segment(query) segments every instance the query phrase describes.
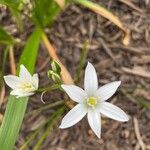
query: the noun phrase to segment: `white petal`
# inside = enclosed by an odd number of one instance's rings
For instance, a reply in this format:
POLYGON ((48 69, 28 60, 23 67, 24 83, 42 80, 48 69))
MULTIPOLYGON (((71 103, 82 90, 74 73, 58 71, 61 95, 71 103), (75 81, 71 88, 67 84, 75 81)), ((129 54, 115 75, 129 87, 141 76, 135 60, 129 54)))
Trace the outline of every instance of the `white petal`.
POLYGON ((79 87, 74 85, 61 85, 61 86, 66 92, 69 96, 70 98, 76 102, 80 103, 84 102, 84 101, 87 97, 87 95, 85 91, 79 87))
POLYGON ((30 92, 26 93, 22 92, 20 89, 16 89, 12 91, 11 90, 10 94, 16 96, 17 98, 22 97, 26 97, 30 96, 34 94, 34 92, 30 92))
POLYGON ((99 139, 101 135, 101 120, 100 113, 99 112, 92 110, 94 111, 90 110, 92 111, 88 111, 88 116, 87 114, 89 124, 91 128, 97 136, 99 139))
POLYGON ((98 96, 100 96, 101 100, 105 101, 106 100, 110 98, 116 91, 119 86, 120 86, 121 82, 122 81, 116 81, 109 83, 99 88, 96 93, 97 93, 98 96))
POLYGON ((31 82, 32 77, 30 73, 26 68, 24 65, 20 65, 20 70, 19 77, 30 82, 31 82))
POLYGON ((18 87, 18 86, 21 82, 20 78, 16 76, 12 75, 6 75, 8 76, 4 76, 4 79, 7 85, 13 89, 19 88, 18 87))
POLYGON ((33 86, 34 85, 37 90, 38 88, 39 81, 38 74, 34 74, 32 78, 33 82, 33 86))
POLYGON ((103 104, 102 102, 99 109, 100 113, 101 113, 106 116, 115 120, 123 122, 126 121, 130 120, 129 119, 128 115, 126 115, 126 113, 118 107, 112 104, 107 102, 103 102, 103 104))
POLYGON ((77 123, 85 116, 87 112, 87 108, 80 104, 77 104, 74 108, 70 110, 67 114, 62 120, 60 127, 61 128, 67 128, 71 126, 72 126, 77 123))
POLYGON ((84 88, 86 92, 87 92, 89 96, 93 96, 93 95, 98 88, 98 84, 97 75, 95 69, 92 64, 88 62, 85 72, 84 84, 84 88))

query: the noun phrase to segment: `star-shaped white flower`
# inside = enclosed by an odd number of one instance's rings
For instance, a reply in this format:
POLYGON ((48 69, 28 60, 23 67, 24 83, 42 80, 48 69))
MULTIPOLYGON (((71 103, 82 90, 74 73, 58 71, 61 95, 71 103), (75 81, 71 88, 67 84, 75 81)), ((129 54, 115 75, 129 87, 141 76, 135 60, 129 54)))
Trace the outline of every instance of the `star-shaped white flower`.
POLYGON ((121 83, 121 81, 117 81, 109 83, 99 88, 98 87, 98 82, 96 73, 95 69, 91 63, 88 63, 85 72, 84 86, 84 90, 77 86, 73 85, 62 85, 62 87, 66 92, 72 100, 78 103, 74 108, 70 110, 67 114, 62 120, 60 127, 61 128, 67 128, 77 123, 87 114, 87 118, 90 126, 96 135, 100 138, 101 134, 101 114, 102 114, 115 120, 123 122, 129 120, 129 118, 125 113, 125 112, 116 106, 105 101, 108 99, 114 94, 121 83))
POLYGON ((25 67, 24 65, 20 65, 20 68, 19 77, 14 75, 10 75, 4 76, 4 79, 7 85, 11 88, 12 88, 11 95, 15 95, 17 98, 22 97, 30 96, 34 94, 34 93, 38 88, 39 81, 38 74, 34 74, 33 77, 25 67))

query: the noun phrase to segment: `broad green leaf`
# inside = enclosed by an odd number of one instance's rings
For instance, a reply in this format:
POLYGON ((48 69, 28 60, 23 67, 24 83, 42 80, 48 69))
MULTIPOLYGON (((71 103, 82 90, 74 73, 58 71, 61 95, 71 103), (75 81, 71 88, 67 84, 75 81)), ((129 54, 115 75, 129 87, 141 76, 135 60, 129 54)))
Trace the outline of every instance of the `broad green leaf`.
MULTIPOLYGON (((18 98, 18 99, 14 96, 10 95, 8 99, 8 102, 6 108, 3 121, 0 130, 0 150, 13 150, 14 145, 17 139, 20 128, 24 117, 25 111, 27 106, 28 98, 18 98)), ((33 73, 37 55, 40 39, 41 33, 42 32, 38 29, 36 29, 29 38, 26 44, 19 62, 19 64, 24 64, 31 73, 33 73)), ((18 75, 19 70, 19 66, 18 65, 17 73, 18 75)))
POLYGON ((14 43, 14 40, 12 36, 10 35, 0 26, 0 43, 5 44, 6 44, 10 45, 14 43))

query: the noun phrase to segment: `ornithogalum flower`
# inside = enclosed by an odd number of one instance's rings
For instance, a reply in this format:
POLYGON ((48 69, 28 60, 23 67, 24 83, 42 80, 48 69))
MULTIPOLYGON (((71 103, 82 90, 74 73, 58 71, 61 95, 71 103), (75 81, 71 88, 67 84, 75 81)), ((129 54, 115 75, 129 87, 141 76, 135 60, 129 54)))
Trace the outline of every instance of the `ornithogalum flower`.
POLYGON ((120 86, 121 82, 122 81, 115 81, 107 84, 99 88, 98 87, 98 82, 96 73, 95 69, 91 63, 88 63, 85 72, 84 86, 84 90, 77 86, 73 85, 62 85, 62 87, 66 92, 72 100, 78 103, 74 108, 70 110, 67 114, 62 120, 60 127, 61 128, 67 128, 77 123, 87 114, 87 118, 90 126, 96 135, 100 138, 101 134, 101 114, 102 114, 115 120, 123 122, 129 120, 129 118, 125 113, 125 112, 116 106, 110 103, 106 102, 116 91, 119 86, 120 86))
POLYGON ((12 88, 11 95, 15 95, 17 98, 21 97, 25 97, 33 95, 38 88, 39 79, 38 78, 38 74, 34 74, 33 77, 25 67, 24 65, 20 65, 20 68, 19 77, 14 75, 10 75, 4 76, 4 79, 7 85, 11 88, 12 88))

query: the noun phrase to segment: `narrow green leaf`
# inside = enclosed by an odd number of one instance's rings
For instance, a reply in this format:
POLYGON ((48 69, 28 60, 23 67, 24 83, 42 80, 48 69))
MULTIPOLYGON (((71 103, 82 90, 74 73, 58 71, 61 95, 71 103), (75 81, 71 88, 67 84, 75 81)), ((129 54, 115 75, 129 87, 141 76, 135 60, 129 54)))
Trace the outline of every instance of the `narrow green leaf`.
POLYGON ((10 45, 14 43, 14 40, 12 36, 10 35, 0 26, 0 43, 5 44, 6 44, 10 45))
MULTIPOLYGON (((18 99, 14 96, 10 95, 8 101, 4 117, 0 130, 0 150, 12 150, 16 141, 24 116, 25 112, 27 106, 28 98, 18 98, 18 99)), ((40 40, 41 32, 41 31, 37 29, 37 30, 34 31, 28 40, 26 45, 23 51, 22 55, 20 59, 19 64, 24 64, 31 73, 33 73, 37 55, 40 40)), ((18 75, 19 69, 19 65, 18 68, 17 73, 18 75)))
POLYGON ((37 25, 41 27, 42 28, 46 26, 51 25, 58 14, 60 13, 61 9, 59 5, 53 0, 33 0, 32 2, 33 8, 32 15, 33 19, 37 25))

